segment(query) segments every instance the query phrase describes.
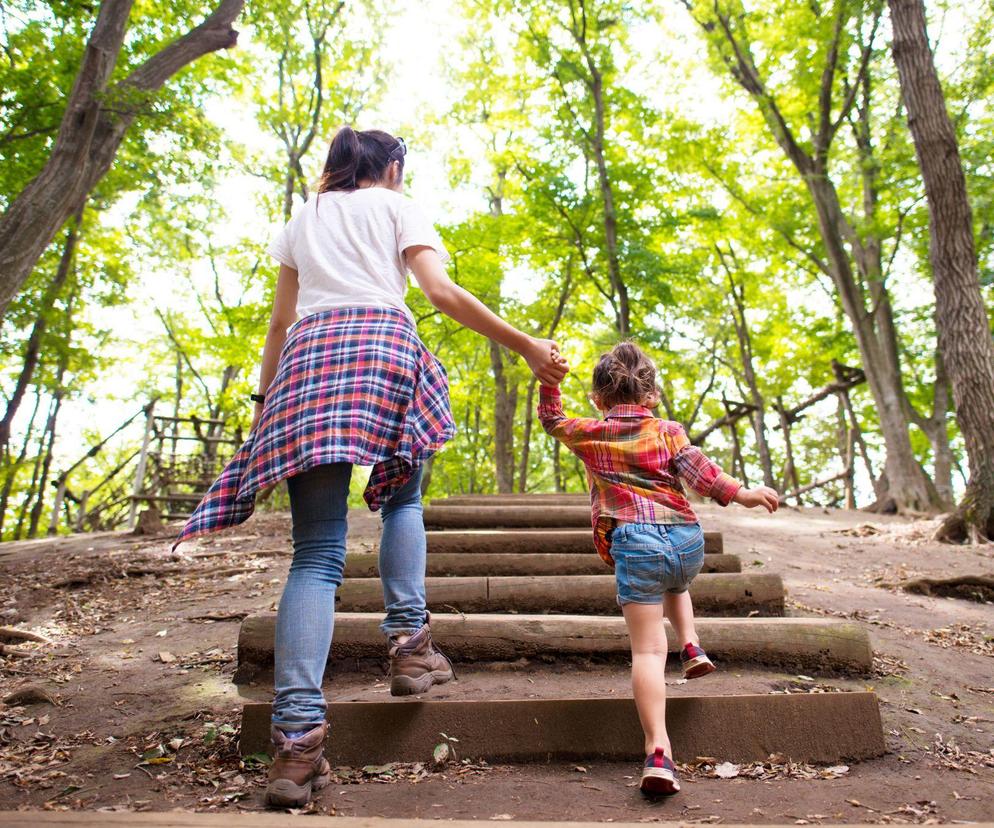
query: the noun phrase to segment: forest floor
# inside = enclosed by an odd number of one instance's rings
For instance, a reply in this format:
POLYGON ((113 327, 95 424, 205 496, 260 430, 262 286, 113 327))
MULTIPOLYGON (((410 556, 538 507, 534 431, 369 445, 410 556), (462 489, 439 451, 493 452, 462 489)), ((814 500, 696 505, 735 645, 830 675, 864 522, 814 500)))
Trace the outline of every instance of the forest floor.
MULTIPOLYGON (((912 823, 976 821, 994 819, 994 603, 909 594, 894 585, 912 578, 994 573, 994 547, 949 547, 928 541, 933 523, 834 510, 786 508, 774 516, 702 506, 704 525, 725 532, 726 551, 741 555, 745 570, 783 574, 791 614, 852 618, 868 625, 878 657, 873 678, 796 676, 731 663, 701 682, 681 683, 671 665, 671 693, 804 692, 873 688, 879 696, 889 752, 880 759, 830 768, 773 763, 722 767, 704 763, 684 773, 684 793, 664 802, 644 802, 636 789, 639 762, 494 766, 467 760, 437 772, 422 764, 341 769, 308 810, 328 814, 389 817, 782 823, 859 822, 912 823)), ((0 640, 31 655, 0 660, 0 808, 261 811, 265 767, 237 756, 238 713, 244 700, 269 697, 266 685, 237 688, 231 682, 239 620, 249 613, 274 609, 289 562, 288 515, 270 512, 225 533, 187 545, 193 564, 169 560, 169 538, 104 533, 0 545, 0 569, 7 587, 0 599, 0 624, 44 635, 49 643, 0 640)), ((436 698, 491 697, 629 693, 625 663, 572 662, 463 666, 458 682, 435 689, 436 698)), ((330 699, 387 698, 385 662, 358 670, 340 669, 325 690, 330 699)), ((350 551, 376 549, 379 522, 368 513, 353 512, 350 551)))

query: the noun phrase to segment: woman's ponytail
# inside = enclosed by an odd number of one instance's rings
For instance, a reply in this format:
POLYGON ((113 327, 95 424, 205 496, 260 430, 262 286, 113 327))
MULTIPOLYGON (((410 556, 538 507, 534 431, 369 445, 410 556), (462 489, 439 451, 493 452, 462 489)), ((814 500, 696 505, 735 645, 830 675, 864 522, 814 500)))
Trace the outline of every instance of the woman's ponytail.
POLYGON ((318 189, 319 193, 330 191, 354 191, 360 181, 378 182, 384 179, 390 162, 399 161, 402 175, 405 149, 403 142, 388 133, 378 130, 355 131, 351 126, 346 125, 339 130, 332 140, 318 189))

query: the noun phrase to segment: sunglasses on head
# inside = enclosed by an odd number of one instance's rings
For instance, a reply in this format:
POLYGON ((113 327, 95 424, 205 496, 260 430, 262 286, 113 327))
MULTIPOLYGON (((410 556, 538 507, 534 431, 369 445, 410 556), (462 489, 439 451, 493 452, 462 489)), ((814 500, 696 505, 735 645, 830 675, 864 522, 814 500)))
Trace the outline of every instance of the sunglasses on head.
POLYGON ((391 159, 396 158, 404 158, 407 154, 407 147, 403 138, 399 137, 397 139, 398 145, 391 151, 390 155, 391 159))

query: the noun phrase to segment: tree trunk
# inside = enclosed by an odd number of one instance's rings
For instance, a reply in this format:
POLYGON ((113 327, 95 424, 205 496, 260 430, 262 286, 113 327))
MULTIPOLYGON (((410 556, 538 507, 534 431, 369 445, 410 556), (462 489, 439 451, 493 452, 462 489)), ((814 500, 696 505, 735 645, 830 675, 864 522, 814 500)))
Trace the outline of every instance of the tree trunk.
POLYGON ((490 360, 494 378, 494 455, 498 494, 513 493, 514 473, 514 426, 517 403, 517 384, 510 380, 505 372, 504 351, 496 342, 489 340, 490 360))
MULTIPOLYGON (((764 485, 775 489, 777 484, 773 471, 771 455, 765 427, 765 401, 759 389, 758 381, 754 368, 751 336, 745 313, 744 285, 735 281, 732 269, 725 260, 723 251, 716 246, 729 283, 729 296, 732 301, 732 317, 737 336, 744 377, 750 393, 750 403, 756 407, 750 418, 752 424, 763 477, 764 485)), ((734 263, 735 259, 734 250, 729 244, 729 251, 734 263)))
POLYGON ((886 450, 885 460, 886 496, 880 506, 882 511, 905 511, 930 512, 941 506, 934 486, 925 474, 914 453, 910 438, 910 425, 905 408, 904 391, 899 368, 895 371, 891 359, 874 326, 874 318, 867 309, 853 273, 840 228, 846 220, 835 188, 824 172, 814 171, 805 178, 816 209, 821 237, 824 242, 831 274, 838 290, 843 309, 850 321, 862 358, 862 367, 877 408, 878 419, 886 450))
POLYGON ((9 442, 12 424, 28 387, 37 368, 43 336, 48 323, 48 317, 71 272, 77 243, 82 214, 78 213, 68 229, 61 257, 53 281, 47 286, 42 297, 38 314, 26 344, 22 368, 12 394, 0 423, 0 450, 5 449, 9 442))
MULTIPOLYGON (((885 285, 878 279, 870 283, 869 298, 855 276, 846 240, 857 250, 861 243, 840 203, 829 169, 830 148, 837 132, 856 101, 856 89, 841 103, 840 112, 833 113, 833 96, 840 52, 840 37, 846 21, 838 14, 834 34, 821 77, 817 111, 811 111, 812 139, 810 151, 793 136, 788 121, 757 67, 744 32, 745 11, 741 4, 686 3, 709 38, 715 40, 734 79, 753 97, 773 137, 804 182, 812 200, 826 259, 810 254, 833 281, 843 309, 852 326, 871 393, 874 397, 886 448, 885 474, 879 479, 890 487, 885 497, 879 498, 884 508, 905 511, 932 511, 941 505, 934 487, 918 462, 911 445, 905 397, 898 366, 894 367, 895 352, 885 330, 883 335, 875 328, 878 307, 885 318, 889 312, 885 285)), ((860 49, 859 82, 863 81, 872 55, 878 17, 874 17, 873 32, 860 49)))
MULTIPOLYGON (((31 538, 36 537, 41 514, 46 498, 46 490, 53 458, 58 418, 64 397, 64 391, 60 386, 53 395, 53 403, 43 436, 44 445, 40 476, 37 482, 37 494, 34 504, 31 509, 27 537, 31 538), (44 434, 48 434, 45 441, 44 434)), ((64 372, 60 371, 59 380, 60 385, 64 372)))
POLYGON ((15 460, 7 464, 5 470, 5 477, 0 497, 0 539, 2 539, 2 532, 9 503, 9 499, 21 467, 27 455, 27 451, 33 435, 35 420, 41 403, 41 390, 36 387, 35 399, 33 408, 25 430, 20 452, 15 460))
POLYGON ((170 77, 204 54, 234 46, 238 35, 231 27, 245 0, 223 0, 205 21, 147 59, 121 82, 109 85, 126 32, 132 0, 103 0, 92 30, 49 157, 39 174, 14 198, 0 220, 0 319, 60 228, 82 207, 89 193, 110 169, 120 144, 137 114, 170 77))
POLYGON ((523 493, 527 492, 530 456, 530 443, 534 420, 534 396, 538 381, 536 377, 532 376, 528 384, 525 411, 525 420, 523 428, 518 470, 517 487, 518 492, 523 493))
POLYGON ((617 237, 617 222, 612 185, 607 166, 605 152, 605 118, 602 77, 591 56, 587 52, 588 66, 592 75, 592 92, 594 100, 594 136, 592 144, 603 208, 603 222, 609 279, 617 299, 616 328, 620 337, 624 338, 630 336, 631 326, 628 290, 621 273, 617 237))
POLYGON ((939 349, 950 380, 959 424, 968 455, 970 478, 961 506, 939 529, 939 538, 950 540, 994 538, 994 341, 978 277, 971 210, 954 127, 949 115, 929 44, 923 0, 888 0, 894 33, 892 47, 909 124, 925 186, 930 218, 930 259, 933 272, 939 349))

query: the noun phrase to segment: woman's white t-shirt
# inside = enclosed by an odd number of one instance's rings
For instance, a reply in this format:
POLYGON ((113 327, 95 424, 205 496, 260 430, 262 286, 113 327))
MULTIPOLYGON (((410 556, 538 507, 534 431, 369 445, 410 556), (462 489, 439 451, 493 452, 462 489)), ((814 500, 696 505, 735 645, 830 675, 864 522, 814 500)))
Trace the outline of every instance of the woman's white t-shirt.
POLYGON ((395 307, 410 315, 405 302, 408 269, 403 251, 415 245, 434 248, 445 262, 450 258, 437 231, 416 204, 396 191, 381 187, 370 187, 349 192, 331 191, 316 195, 305 203, 273 240, 267 252, 280 262, 298 271, 297 317, 301 318, 324 310, 353 306, 395 307))

